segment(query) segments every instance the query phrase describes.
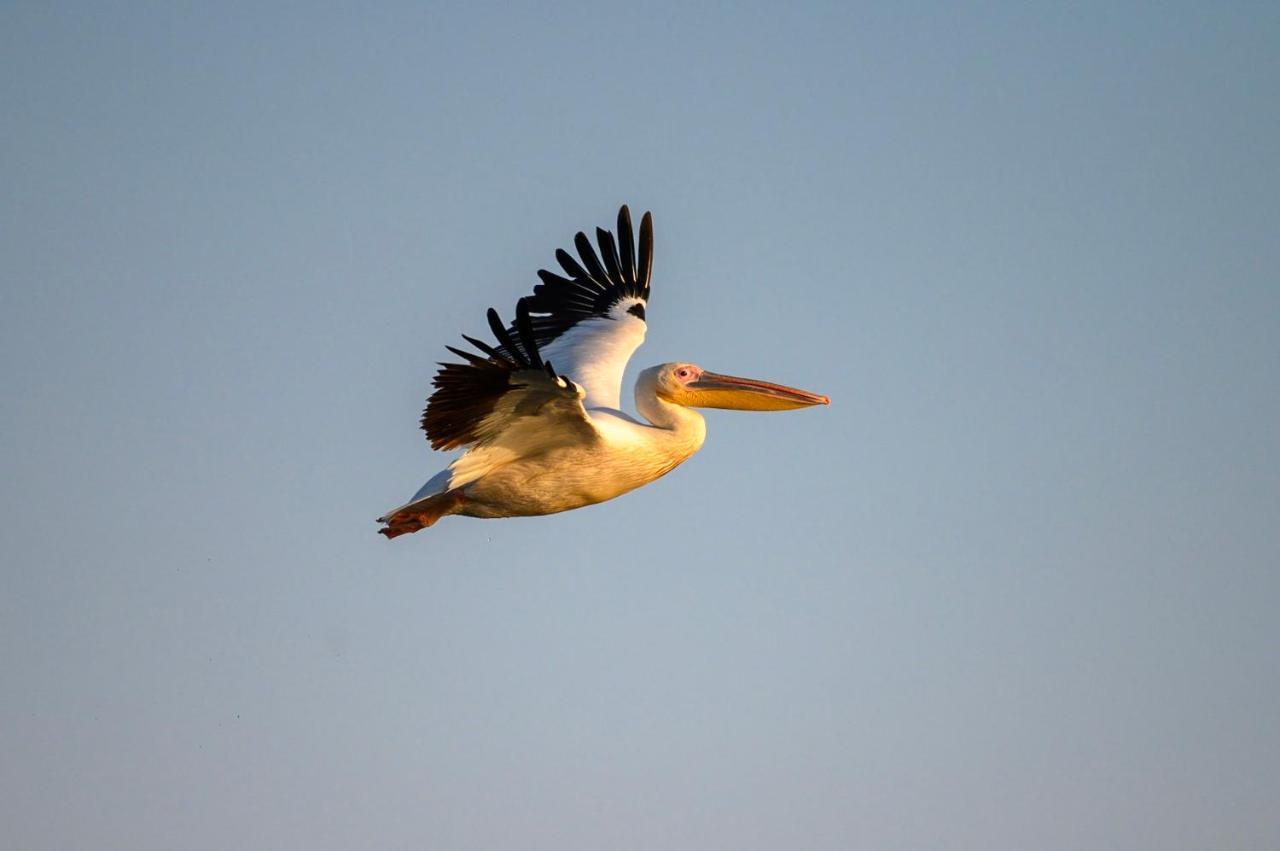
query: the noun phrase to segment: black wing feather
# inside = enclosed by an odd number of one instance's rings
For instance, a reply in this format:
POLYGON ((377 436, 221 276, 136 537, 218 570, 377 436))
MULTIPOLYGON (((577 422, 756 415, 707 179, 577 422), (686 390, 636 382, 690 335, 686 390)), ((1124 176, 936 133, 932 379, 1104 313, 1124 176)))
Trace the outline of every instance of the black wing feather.
POLYGON ((610 281, 620 281, 627 283, 622 273, 617 248, 612 234, 601 228, 597 228, 597 241, 604 264, 610 281))
POLYGON ((582 280, 591 281, 590 277, 582 267, 568 252, 563 249, 557 249, 555 256, 557 260, 568 275, 575 281, 582 280))
POLYGON ((464 339, 488 357, 483 357, 452 346, 445 346, 449 351, 464 359, 467 363, 442 363, 433 381, 434 390, 422 415, 421 425, 434 449, 447 450, 475 442, 478 438, 477 428, 493 412, 503 394, 530 383, 551 380, 566 399, 577 398, 577 389, 567 377, 556 375, 552 366, 541 359, 526 298, 517 304, 514 339, 495 310, 490 309, 487 314, 490 327, 502 348, 498 348, 464 334, 464 339), (511 380, 518 374, 526 376, 518 381, 511 380))
POLYGON ((444 363, 433 380, 434 390, 420 421, 433 449, 443 450, 452 449, 476 441, 476 428, 493 410, 501 396, 510 389, 510 377, 517 367, 513 362, 504 360, 490 360, 467 364, 444 363))
POLYGON ((637 284, 640 289, 639 295, 647 302, 649 296, 653 254, 653 237, 652 218, 650 213, 646 212, 643 216, 640 227, 639 248, 639 269, 637 277, 637 284))
POLYGON ((462 335, 466 341, 485 353, 492 359, 503 359, 507 356, 498 350, 479 340, 473 338, 466 335, 462 335))
MULTIPOLYGON (((481 365, 488 362, 485 358, 481 358, 473 353, 451 346, 446 345, 446 349, 452 353, 465 359, 473 365, 481 365)), ((446 365, 442 363, 441 366, 446 365)))
MULTIPOLYGON (((618 212, 618 236, 598 227, 599 256, 585 233, 575 234, 574 243, 579 259, 563 249, 556 250, 555 257, 567 277, 544 269, 537 272, 540 282, 526 299, 534 338, 537 346, 546 346, 580 321, 593 318, 608 318, 611 308, 622 299, 637 298, 647 302, 652 265, 653 240, 652 217, 648 212, 642 217, 637 255, 629 208, 623 205, 618 212)), ((519 338, 518 329, 513 324, 507 328, 509 337, 519 338)), ((644 312, 641 306, 630 313, 643 318, 644 312)), ((502 351, 509 354, 504 341, 502 351)))
POLYGON ((602 287, 608 287, 609 277, 602 266, 594 248, 584 232, 578 232, 575 236, 574 241, 580 258, 593 279, 602 287))
POLYGON ((521 298, 517 304, 517 310, 515 326, 530 368, 539 369, 543 368, 543 362, 538 349, 529 311, 527 298, 521 298))
POLYGON ((527 366, 528 362, 523 351, 514 344, 511 335, 495 309, 491 308, 487 311, 487 318, 491 330, 500 345, 502 351, 512 356, 516 363, 521 366, 527 366))
POLYGON ((624 204, 619 211, 617 224, 619 245, 621 253, 622 277, 628 285, 634 286, 636 282, 635 253, 631 219, 628 207, 624 204))

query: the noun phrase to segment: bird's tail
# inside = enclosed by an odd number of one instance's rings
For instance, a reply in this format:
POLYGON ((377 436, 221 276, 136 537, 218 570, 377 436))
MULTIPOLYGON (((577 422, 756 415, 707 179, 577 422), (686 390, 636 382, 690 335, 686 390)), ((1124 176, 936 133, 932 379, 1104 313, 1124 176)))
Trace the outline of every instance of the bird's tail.
POLYGON ((443 517, 457 512, 464 502, 464 498, 459 490, 453 490, 419 499, 394 510, 379 518, 377 522, 385 524, 378 532, 390 539, 429 527, 443 517))

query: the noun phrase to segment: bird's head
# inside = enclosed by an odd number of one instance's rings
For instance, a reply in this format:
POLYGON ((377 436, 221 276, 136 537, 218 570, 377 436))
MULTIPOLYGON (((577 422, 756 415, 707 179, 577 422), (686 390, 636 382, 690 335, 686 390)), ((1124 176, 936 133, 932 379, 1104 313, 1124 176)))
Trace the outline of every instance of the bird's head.
POLYGON ((687 407, 761 411, 789 410, 816 405, 828 405, 830 400, 827 396, 768 382, 714 373, 690 363, 675 362, 652 368, 655 391, 660 398, 687 407))

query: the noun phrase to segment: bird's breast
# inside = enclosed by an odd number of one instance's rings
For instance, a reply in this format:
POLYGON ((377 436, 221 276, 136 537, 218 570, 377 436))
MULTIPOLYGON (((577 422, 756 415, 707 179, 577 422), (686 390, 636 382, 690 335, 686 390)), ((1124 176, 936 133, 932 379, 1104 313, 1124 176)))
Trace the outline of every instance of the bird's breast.
POLYGON ((597 444, 585 447, 565 447, 510 462, 467 486, 465 492, 474 516, 493 517, 536 515, 555 513, 609 500, 656 480, 686 460, 697 448, 637 440, 621 435, 610 436, 606 428, 597 444))

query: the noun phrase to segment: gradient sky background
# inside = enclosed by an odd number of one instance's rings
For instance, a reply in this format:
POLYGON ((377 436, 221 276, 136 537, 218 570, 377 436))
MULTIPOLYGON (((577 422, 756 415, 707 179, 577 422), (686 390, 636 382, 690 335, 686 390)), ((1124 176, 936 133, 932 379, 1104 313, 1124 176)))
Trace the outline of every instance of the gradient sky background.
POLYGON ((6 3, 0 7, 0 517, 0 845, 7 849, 1010 849, 1257 849, 1280 844, 1280 5, 1252 4, 881 6, 747 4, 499 7, 6 3), (648 339, 633 366, 683 359, 831 394, 831 408, 768 416, 711 411, 706 449, 665 480, 612 503, 554 517, 497 521, 457 518, 388 545, 372 522, 442 465, 415 426, 436 360, 494 304, 507 313, 575 230, 611 223, 620 202, 655 213, 657 254, 648 339))

